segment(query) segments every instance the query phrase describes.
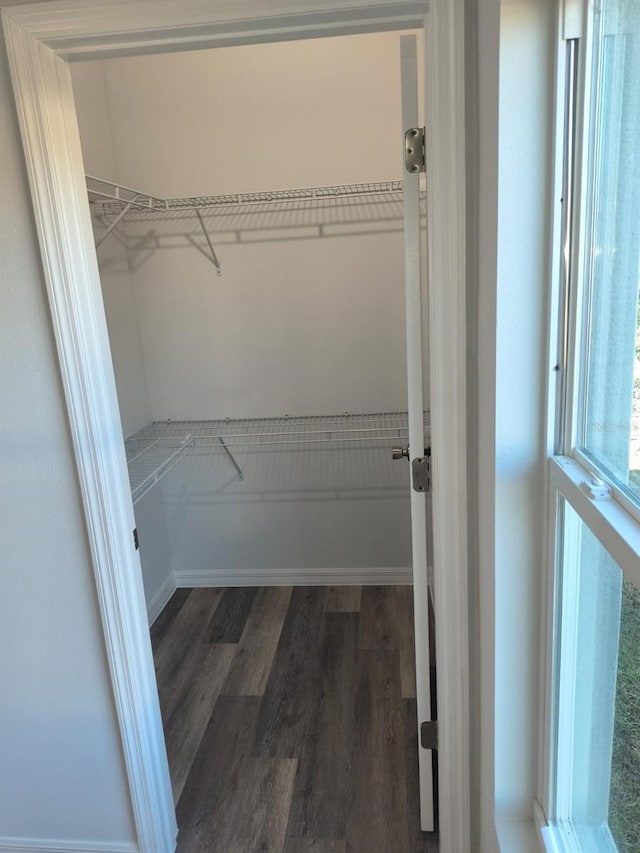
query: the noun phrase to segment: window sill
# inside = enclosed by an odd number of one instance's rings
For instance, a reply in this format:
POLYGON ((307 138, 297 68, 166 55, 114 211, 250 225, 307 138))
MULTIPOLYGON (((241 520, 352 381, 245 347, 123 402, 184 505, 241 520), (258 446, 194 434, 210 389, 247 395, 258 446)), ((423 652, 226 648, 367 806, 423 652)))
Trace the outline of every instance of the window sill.
POLYGON ((609 829, 606 823, 592 826, 582 825, 577 832, 568 822, 563 825, 554 825, 548 823, 541 807, 536 801, 534 805, 534 821, 537 832, 538 845, 537 850, 546 853, 616 853, 617 848, 609 829))
POLYGON ((541 853, 544 849, 535 828, 533 821, 529 821, 500 818, 496 818, 496 829, 500 853, 541 853))

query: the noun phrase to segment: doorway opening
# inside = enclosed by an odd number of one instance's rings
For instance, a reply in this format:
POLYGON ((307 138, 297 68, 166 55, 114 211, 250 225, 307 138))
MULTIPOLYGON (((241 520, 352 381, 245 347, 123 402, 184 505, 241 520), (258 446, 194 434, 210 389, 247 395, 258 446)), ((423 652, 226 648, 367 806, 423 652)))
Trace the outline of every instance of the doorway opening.
MULTIPOLYGON (((408 443, 404 283, 399 38, 396 32, 75 64, 72 73, 109 336, 134 503, 146 598, 152 630, 174 799, 186 822, 199 812, 193 784, 185 789, 192 770, 206 792, 197 764, 210 722, 239 693, 264 697, 260 720, 279 707, 293 674, 278 677, 278 654, 290 624, 306 616, 308 595, 290 586, 328 584, 327 601, 365 585, 364 608, 340 605, 330 622, 362 620, 352 652, 364 660, 372 650, 387 651, 396 664, 398 689, 391 712, 406 728, 413 717, 414 760, 417 752, 412 608, 400 583, 411 583, 408 465, 392 460, 392 447, 408 443), (239 678, 237 659, 255 644, 254 623, 266 629, 273 643, 256 686, 239 678), (371 128, 372 144, 352 151, 362 127, 371 128), (388 622, 378 638, 367 639, 367 623, 388 622)), ((402 797, 393 819, 370 799, 368 819, 352 809, 361 830, 392 829, 396 839, 415 829, 417 798, 412 795, 410 816, 402 797)), ((309 827, 294 820, 293 830, 346 841, 347 825, 309 827)), ((285 735, 284 760, 300 761, 306 729, 297 724, 297 744, 285 735)), ((405 734, 396 733, 395 773, 403 778, 405 734)), ((308 705, 318 676, 299 692, 308 705)), ((318 627, 309 647, 321 649, 324 628, 318 627)), ((295 784, 287 794, 300 812, 295 784)), ((288 714, 302 717, 289 695, 288 714)), ((263 752, 257 734, 251 757, 263 752)), ((186 839, 194 827, 181 825, 186 839)))

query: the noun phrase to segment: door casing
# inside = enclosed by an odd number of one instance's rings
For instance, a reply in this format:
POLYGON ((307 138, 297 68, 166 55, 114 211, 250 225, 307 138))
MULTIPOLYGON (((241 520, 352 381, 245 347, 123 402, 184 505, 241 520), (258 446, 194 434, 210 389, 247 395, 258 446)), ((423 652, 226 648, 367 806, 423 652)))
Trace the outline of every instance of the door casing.
POLYGON ((464 0, 410 0, 406 2, 288 0, 281 3, 245 2, 239 10, 234 0, 107 0, 89 5, 83 0, 52 0, 46 3, 3 8, 2 18, 72 438, 139 847, 145 853, 172 852, 177 831, 149 639, 139 559, 133 543, 134 522, 103 303, 84 180, 82 157, 68 61, 200 48, 423 27, 425 32, 425 68, 428 252, 429 359, 433 461, 432 496, 439 719, 440 850, 444 853, 470 852, 469 630, 468 626, 467 491, 464 50, 464 0))

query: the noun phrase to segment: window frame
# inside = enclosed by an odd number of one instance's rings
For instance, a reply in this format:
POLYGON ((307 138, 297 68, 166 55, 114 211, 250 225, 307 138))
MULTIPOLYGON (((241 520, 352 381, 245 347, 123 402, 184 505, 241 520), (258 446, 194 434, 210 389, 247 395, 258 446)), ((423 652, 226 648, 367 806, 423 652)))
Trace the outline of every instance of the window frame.
MULTIPOLYGON (((561 517, 561 498, 570 506, 636 588, 640 588, 640 507, 589 454, 578 448, 584 425, 584 396, 588 370, 588 351, 585 292, 589 282, 589 248, 593 225, 592 209, 595 192, 590 180, 592 172, 590 149, 599 93, 594 90, 599 58, 595 46, 599 11, 587 0, 566 0, 560 3, 559 35, 557 56, 555 162, 552 191, 553 206, 548 365, 547 472, 545 487, 546 519, 542 600, 542 641, 541 650, 538 797, 534 805, 534 817, 542 848, 550 853, 582 853, 571 822, 572 780, 568 757, 574 734, 571 707, 572 684, 560 683, 560 647, 576 641, 576 613, 565 605, 571 594, 566 585, 575 582, 576 572, 562 570, 563 556, 567 554, 561 534, 567 532, 561 517), (595 479, 609 487, 603 496, 588 494, 595 479), (566 95, 573 82, 573 100, 566 95), (571 123, 574 134, 565 131, 571 123)), ((609 831, 612 852, 618 849, 609 831)))
MULTIPOLYGON (((563 498, 619 566, 623 573, 636 587, 640 589, 640 525, 613 497, 591 498, 583 489, 591 474, 575 458, 557 455, 549 460, 548 573, 548 594, 546 603, 548 640, 545 660, 543 765, 536 821, 545 850, 555 853, 580 853, 581 849, 573 832, 569 811, 572 794, 572 780, 567 758, 573 738, 573 724, 570 699, 571 687, 560 683, 559 674, 560 662, 556 653, 560 642, 566 644, 571 641, 572 624, 575 625, 575 615, 560 611, 560 603, 566 596, 567 573, 559 570, 561 546, 559 534, 561 528, 558 510, 559 498, 563 498), (560 745, 559 732, 562 726, 564 745, 560 745)), ((612 838, 612 851, 617 850, 612 838)))

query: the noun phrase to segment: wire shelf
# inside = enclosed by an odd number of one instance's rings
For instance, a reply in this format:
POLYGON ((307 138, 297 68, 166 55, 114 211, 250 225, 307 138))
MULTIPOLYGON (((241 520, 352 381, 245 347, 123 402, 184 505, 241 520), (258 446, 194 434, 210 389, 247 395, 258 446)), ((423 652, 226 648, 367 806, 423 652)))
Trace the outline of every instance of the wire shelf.
MULTIPOLYGON (((91 176, 85 176, 97 248, 113 233, 128 252, 133 267, 143 262, 156 250, 192 247, 201 252, 215 267, 218 275, 223 273, 216 249, 217 245, 379 234, 403 231, 403 181, 385 181, 243 193, 164 199, 91 176)), ((426 191, 423 184, 420 194, 420 223, 426 223, 426 191)))
POLYGON ((97 216, 117 215, 130 204, 123 221, 143 220, 153 215, 174 216, 195 215, 196 209, 203 213, 213 208, 221 211, 258 211, 265 206, 277 205, 282 209, 283 205, 292 204, 296 210, 305 204, 315 206, 334 202, 383 200, 393 197, 396 201, 402 199, 403 181, 383 181, 319 187, 298 188, 268 191, 165 199, 153 196, 87 174, 86 181, 91 208, 97 216))
POLYGON ((129 478, 134 504, 139 500, 165 476, 194 446, 186 435, 179 441, 156 438, 146 438, 136 434, 125 441, 125 450, 127 458, 129 478))
MULTIPOLYGON (((406 411, 380 413, 331 415, 310 417, 288 417, 253 419, 235 419, 184 421, 161 421, 152 423, 126 440, 125 445, 134 504, 155 485, 183 458, 195 449, 226 454, 238 475, 238 479, 243 479, 243 473, 231 450, 258 452, 262 450, 324 449, 339 445, 340 449, 384 446, 408 441, 408 419, 406 411)), ((429 412, 424 412, 425 440, 429 434, 429 412)))

